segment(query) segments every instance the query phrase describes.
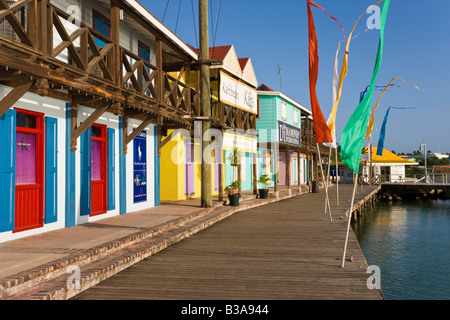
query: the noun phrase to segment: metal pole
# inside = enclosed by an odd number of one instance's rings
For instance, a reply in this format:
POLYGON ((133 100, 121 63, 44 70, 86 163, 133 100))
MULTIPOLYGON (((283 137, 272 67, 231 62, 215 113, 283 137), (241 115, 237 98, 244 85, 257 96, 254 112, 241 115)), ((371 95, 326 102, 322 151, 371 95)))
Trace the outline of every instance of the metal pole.
POLYGON ((427 155, 426 144, 426 140, 424 137, 424 151, 425 167, 425 183, 428 183, 427 165, 427 155))
POLYGON ((210 135, 210 129, 211 125, 209 119, 211 117, 210 94, 210 72, 209 67, 206 63, 209 58, 209 44, 208 21, 208 0, 199 0, 200 49, 201 70, 200 71, 200 95, 201 115, 208 120, 203 121, 202 132, 202 149, 201 172, 201 207, 212 207, 211 173, 211 154, 203 151, 208 147, 211 139, 205 135, 210 135))
MULTIPOLYGON (((325 185, 325 178, 324 174, 323 169, 321 158, 321 156, 319 148, 319 144, 317 143, 316 143, 319 159, 320 166, 321 170, 322 178, 323 181, 326 194, 326 199, 328 206, 330 218, 331 223, 332 221, 332 217, 331 208, 329 202, 328 191, 328 187, 329 186, 325 185)), ((325 205, 325 214, 327 210, 325 205)))
POLYGON ((357 184, 358 174, 354 174, 354 184, 352 197, 350 209, 348 219, 347 231, 346 236, 345 242, 343 255, 342 258, 342 263, 341 267, 344 268, 346 252, 347 248, 349 233, 351 222, 353 208, 356 190, 357 184))
POLYGON ((339 178, 338 161, 337 147, 335 150, 336 169, 336 183, 337 199, 337 206, 339 206, 339 178))

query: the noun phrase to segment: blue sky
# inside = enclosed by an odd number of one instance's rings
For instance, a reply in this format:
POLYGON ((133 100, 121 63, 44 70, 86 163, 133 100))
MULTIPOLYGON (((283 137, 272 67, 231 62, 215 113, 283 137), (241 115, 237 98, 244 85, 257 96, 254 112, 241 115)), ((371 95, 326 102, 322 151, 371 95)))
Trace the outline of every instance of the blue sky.
MULTIPOLYGON (((447 97, 450 87, 450 39, 449 30, 450 0, 399 0, 391 2, 387 21, 382 65, 377 80, 376 86, 385 86, 394 77, 411 82, 426 91, 422 92, 409 85, 399 81, 393 82, 400 87, 391 87, 383 97, 375 116, 375 124, 373 132, 373 145, 377 146, 379 133, 387 107, 411 107, 415 110, 391 110, 387 126, 385 148, 399 152, 411 152, 418 149, 426 138, 427 149, 435 152, 450 153, 450 101, 447 97)), ((308 65, 308 25, 306 0, 210 0, 210 11, 216 29, 217 12, 219 17, 214 45, 234 45, 238 57, 251 57, 259 85, 265 84, 275 90, 280 90, 280 76, 276 67, 281 66, 283 92, 310 109, 308 65)), ((374 66, 379 37, 379 30, 368 30, 350 42, 349 72, 344 82, 336 122, 338 143, 342 131, 350 116, 358 105, 360 92, 370 83, 374 66)), ((320 64, 317 91, 319 102, 326 120, 332 107, 332 73, 337 42, 343 39, 343 34, 337 23, 316 7, 313 12, 318 38, 320 64)), ((198 0, 179 0, 140 0, 155 16, 162 21, 168 3, 166 14, 163 22, 185 42, 196 47, 198 43, 198 0), (196 30, 194 26, 192 3, 194 7, 196 30), (176 21, 179 7, 178 26, 176 21)), ((339 20, 347 37, 355 21, 375 0, 315 0, 316 4, 320 5, 339 20)), ((354 35, 367 29, 366 21, 371 16, 366 13, 356 26, 354 35)), ((372 109, 381 92, 376 90, 373 100, 372 109)), ((213 45, 212 23, 210 19, 210 45, 213 45)), ((339 56, 339 72, 344 54, 342 49, 339 56)))

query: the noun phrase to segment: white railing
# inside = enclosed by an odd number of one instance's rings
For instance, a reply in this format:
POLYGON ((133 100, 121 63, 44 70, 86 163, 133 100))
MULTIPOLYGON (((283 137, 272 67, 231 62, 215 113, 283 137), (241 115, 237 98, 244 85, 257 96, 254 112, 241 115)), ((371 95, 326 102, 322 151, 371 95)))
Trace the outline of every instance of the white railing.
POLYGON ((441 174, 427 174, 429 175, 421 174, 414 174, 408 175, 402 174, 398 174, 378 175, 373 179, 375 183, 389 183, 412 184, 421 184, 426 183, 443 184, 445 185, 450 184, 450 174, 443 173, 441 174))

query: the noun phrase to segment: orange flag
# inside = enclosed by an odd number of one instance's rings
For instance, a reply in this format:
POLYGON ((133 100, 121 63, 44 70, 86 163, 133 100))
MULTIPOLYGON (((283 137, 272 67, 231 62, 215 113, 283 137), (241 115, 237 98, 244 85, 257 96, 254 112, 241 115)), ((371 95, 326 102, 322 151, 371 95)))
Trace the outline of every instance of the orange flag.
POLYGON ((310 96, 314 127, 316 139, 316 143, 329 143, 333 142, 331 131, 326 122, 317 99, 316 87, 318 76, 318 68, 319 64, 318 47, 317 37, 313 18, 311 6, 312 5, 322 10, 330 16, 330 17, 338 22, 342 30, 343 29, 338 20, 329 14, 322 8, 311 1, 307 0, 308 16, 309 42, 309 67, 310 89, 310 96))

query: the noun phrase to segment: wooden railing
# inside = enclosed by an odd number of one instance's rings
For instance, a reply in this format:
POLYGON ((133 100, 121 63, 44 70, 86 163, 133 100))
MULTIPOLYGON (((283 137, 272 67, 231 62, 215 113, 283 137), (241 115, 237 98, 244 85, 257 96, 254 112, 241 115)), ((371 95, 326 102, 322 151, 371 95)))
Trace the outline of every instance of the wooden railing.
POLYGON ((75 21, 71 15, 43 0, 20 0, 11 4, 4 0, 0 0, 0 19, 8 29, 10 34, 0 34, 0 43, 7 45, 9 51, 28 52, 35 56, 39 60, 44 61, 50 64, 50 69, 69 74, 76 79, 83 81, 88 85, 94 84, 106 90, 113 90, 115 94, 119 92, 132 100, 163 107, 167 110, 180 115, 200 115, 199 97, 198 90, 193 89, 189 80, 190 69, 187 63, 177 73, 175 77, 121 46, 99 32, 79 21, 75 21), (45 26, 39 23, 45 16, 45 26))
POLYGON ((215 102, 211 104, 211 114, 215 121, 214 120, 215 125, 222 127, 234 128, 238 128, 243 130, 256 129, 256 119, 257 115, 243 110, 238 108, 228 106, 223 103, 219 102, 215 102))

